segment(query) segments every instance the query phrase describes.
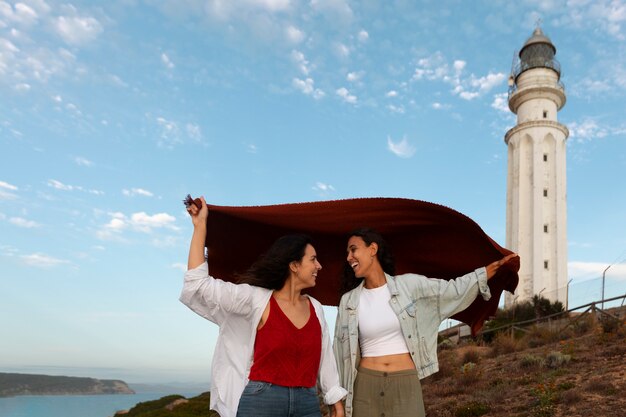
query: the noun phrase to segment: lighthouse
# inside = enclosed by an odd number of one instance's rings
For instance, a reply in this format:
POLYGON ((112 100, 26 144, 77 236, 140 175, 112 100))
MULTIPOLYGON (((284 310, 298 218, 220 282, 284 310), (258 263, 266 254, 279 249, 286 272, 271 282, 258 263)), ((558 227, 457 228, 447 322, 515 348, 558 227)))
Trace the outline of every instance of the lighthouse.
POLYGON ((557 113, 566 103, 565 89, 560 80, 561 74, 560 63, 555 59, 556 47, 538 26, 522 47, 514 63, 509 80, 508 108, 517 116, 516 125, 506 133, 504 140, 508 149, 506 246, 520 255, 519 285, 514 295, 507 294, 505 301, 506 306, 540 295, 552 301, 559 301, 567 306, 567 270, 566 143, 569 133, 568 128, 558 121, 557 113))

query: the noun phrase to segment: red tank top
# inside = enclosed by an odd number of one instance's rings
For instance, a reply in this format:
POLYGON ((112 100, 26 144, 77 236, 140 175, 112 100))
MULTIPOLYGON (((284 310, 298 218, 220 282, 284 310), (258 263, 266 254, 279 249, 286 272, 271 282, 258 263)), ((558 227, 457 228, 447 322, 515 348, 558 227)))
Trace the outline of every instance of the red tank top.
POLYGON ((262 381, 286 387, 312 387, 316 385, 321 353, 321 328, 312 303, 309 301, 310 311, 310 317, 307 323, 300 329, 296 328, 279 306, 276 300, 271 295, 269 316, 265 324, 257 333, 254 349, 254 359, 249 376, 250 380, 262 381))

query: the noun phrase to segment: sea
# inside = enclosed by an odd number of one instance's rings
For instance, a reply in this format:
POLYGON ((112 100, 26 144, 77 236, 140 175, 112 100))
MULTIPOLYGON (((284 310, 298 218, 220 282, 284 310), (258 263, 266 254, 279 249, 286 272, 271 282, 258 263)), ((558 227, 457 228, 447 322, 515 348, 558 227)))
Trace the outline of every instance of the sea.
MULTIPOLYGON (((136 403, 158 399, 173 393, 171 392, 156 392, 150 393, 107 395, 65 395, 43 396, 20 396, 0 398, 0 417, 112 417, 117 411, 131 409, 136 403)), ((183 397, 190 398, 200 394, 199 393, 180 393, 183 397)))

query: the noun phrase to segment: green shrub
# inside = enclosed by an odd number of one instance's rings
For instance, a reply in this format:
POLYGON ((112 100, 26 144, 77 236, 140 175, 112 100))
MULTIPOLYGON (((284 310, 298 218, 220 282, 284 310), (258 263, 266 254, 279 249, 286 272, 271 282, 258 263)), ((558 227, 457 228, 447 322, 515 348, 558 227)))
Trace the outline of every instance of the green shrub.
POLYGON ((570 362, 571 356, 566 354, 562 354, 561 352, 554 351, 549 353, 546 357, 545 363, 548 368, 556 369, 570 362))

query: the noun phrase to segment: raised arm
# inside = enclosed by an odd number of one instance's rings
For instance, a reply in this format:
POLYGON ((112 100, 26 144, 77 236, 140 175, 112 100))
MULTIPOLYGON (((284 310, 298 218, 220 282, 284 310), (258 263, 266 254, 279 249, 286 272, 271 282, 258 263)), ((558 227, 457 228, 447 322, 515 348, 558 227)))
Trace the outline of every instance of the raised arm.
POLYGON ((200 197, 202 208, 200 209, 194 204, 190 205, 187 210, 191 217, 194 229, 190 245, 188 260, 188 270, 194 269, 205 262, 204 248, 207 231, 206 225, 208 216, 208 209, 204 197, 200 197))

